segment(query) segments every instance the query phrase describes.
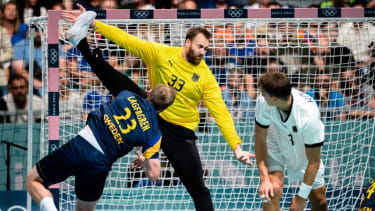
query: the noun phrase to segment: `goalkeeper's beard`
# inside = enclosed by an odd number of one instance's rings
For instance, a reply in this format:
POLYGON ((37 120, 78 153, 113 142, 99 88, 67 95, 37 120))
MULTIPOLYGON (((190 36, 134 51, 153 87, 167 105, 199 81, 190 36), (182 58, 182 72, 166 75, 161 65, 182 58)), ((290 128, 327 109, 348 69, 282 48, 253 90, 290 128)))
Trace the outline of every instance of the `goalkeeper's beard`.
POLYGON ((192 63, 194 65, 198 65, 201 61, 203 57, 204 56, 200 54, 199 53, 197 57, 194 53, 194 51, 191 46, 187 51, 186 57, 188 61, 188 62, 192 63))

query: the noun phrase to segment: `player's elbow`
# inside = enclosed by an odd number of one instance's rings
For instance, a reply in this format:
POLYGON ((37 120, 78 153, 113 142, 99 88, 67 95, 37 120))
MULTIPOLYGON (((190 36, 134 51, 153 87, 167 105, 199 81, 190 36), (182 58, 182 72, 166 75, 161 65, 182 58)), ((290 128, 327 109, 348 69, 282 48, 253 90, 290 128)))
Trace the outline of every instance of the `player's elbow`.
POLYGON ((158 171, 154 170, 156 171, 149 171, 147 176, 148 176, 149 179, 153 182, 154 182, 159 178, 160 174, 160 170, 158 171))
POLYGON ((147 173, 148 178, 152 181, 156 181, 159 178, 160 174, 160 163, 158 159, 147 159, 146 165, 147 173))

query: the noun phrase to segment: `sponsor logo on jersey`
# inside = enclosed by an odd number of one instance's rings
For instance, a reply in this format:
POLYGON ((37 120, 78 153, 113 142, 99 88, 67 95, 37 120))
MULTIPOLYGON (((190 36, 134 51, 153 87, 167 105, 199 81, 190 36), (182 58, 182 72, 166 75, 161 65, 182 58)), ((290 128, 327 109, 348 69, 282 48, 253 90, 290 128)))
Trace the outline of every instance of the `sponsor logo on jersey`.
POLYGON ((194 73, 192 79, 195 83, 196 82, 199 80, 200 76, 198 74, 194 73))

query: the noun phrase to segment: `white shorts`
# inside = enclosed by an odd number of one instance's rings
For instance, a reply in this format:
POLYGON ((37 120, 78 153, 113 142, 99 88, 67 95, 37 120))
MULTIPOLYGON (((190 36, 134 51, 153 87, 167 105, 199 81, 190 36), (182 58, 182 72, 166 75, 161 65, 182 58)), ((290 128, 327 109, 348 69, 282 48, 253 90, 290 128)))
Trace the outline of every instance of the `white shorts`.
MULTIPOLYGON (((288 137, 283 137, 283 134, 279 132, 277 128, 273 125, 269 127, 267 138, 267 143, 268 157, 267 162, 268 172, 280 171, 280 172, 284 173, 285 168, 286 170, 288 181, 289 184, 295 181, 299 181, 302 182, 304 177, 305 172, 307 165, 307 160, 305 156, 300 158, 306 160, 302 163, 301 168, 297 169, 288 168, 287 166, 296 166, 297 163, 293 160, 286 160, 286 157, 282 154, 280 144, 283 144, 282 140, 288 137)), ((323 174, 324 176, 324 165, 322 161, 320 161, 320 166, 312 186, 312 189, 316 189, 319 188, 325 184, 323 174)), ((302 161, 304 160, 299 160, 302 161)))
MULTIPOLYGON (((268 158, 267 162, 268 172, 272 172, 277 171, 284 172, 285 166, 285 159, 283 155, 279 154, 272 153, 272 155, 268 154, 268 158)), ((303 182, 305 172, 307 165, 306 163, 306 167, 298 170, 288 169, 289 168, 286 169, 288 181, 288 183, 293 183, 291 182, 298 181, 303 182)), ((325 184, 323 174, 324 176, 324 165, 321 160, 318 172, 312 185, 312 189, 316 189, 321 187, 325 184)))

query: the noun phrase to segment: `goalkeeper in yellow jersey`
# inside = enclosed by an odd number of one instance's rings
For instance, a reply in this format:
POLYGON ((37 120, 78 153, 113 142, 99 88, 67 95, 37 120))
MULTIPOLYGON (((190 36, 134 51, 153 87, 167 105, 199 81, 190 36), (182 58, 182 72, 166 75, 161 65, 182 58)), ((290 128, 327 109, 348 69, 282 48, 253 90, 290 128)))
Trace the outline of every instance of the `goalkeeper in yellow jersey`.
MULTIPOLYGON (((172 47, 162 44, 145 41, 131 35, 120 29, 89 18, 85 18, 85 9, 80 5, 80 11, 66 11, 62 13, 64 19, 71 22, 76 22, 73 27, 69 30, 71 42, 76 45, 85 37, 89 26, 94 27, 96 31, 113 42, 142 59, 147 66, 151 89, 159 84, 165 84, 174 88, 177 92, 176 100, 169 108, 159 114, 159 123, 163 136, 161 148, 173 166, 179 177, 193 199, 196 209, 205 211, 214 210, 209 190, 204 184, 202 166, 197 147, 195 132, 200 120, 197 106, 199 102, 203 101, 215 119, 222 133, 238 160, 246 164, 253 165, 250 158, 256 156, 248 152, 242 151, 240 145, 241 141, 236 133, 233 121, 221 97, 221 91, 215 78, 207 65, 202 59, 208 48, 211 35, 206 29, 200 27, 192 28, 187 32, 184 47, 172 47)), ((129 84, 128 90, 137 93, 137 90, 133 90, 135 84, 129 84)))

